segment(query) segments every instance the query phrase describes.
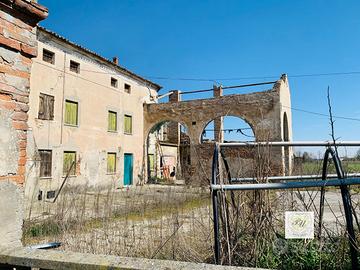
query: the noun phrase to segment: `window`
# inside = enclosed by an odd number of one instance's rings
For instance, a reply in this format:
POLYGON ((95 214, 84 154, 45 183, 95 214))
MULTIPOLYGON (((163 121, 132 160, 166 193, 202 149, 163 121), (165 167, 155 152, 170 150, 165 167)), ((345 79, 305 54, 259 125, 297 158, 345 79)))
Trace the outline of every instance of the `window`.
POLYGON ((65 124, 76 126, 78 125, 78 103, 73 101, 66 100, 65 103, 65 121, 64 119, 65 124))
POLYGON ((107 173, 112 174, 116 173, 116 153, 108 153, 107 156, 107 173))
POLYGON ((150 171, 154 171, 155 167, 154 158, 154 154, 150 154, 148 155, 149 165, 149 169, 150 171))
POLYGON ((108 131, 117 131, 117 113, 112 111, 108 111, 108 131))
POLYGON ((55 64, 55 53, 45 49, 43 49, 43 61, 47 62, 51 64, 55 64))
POLYGON ((39 101, 39 106, 38 119, 47 120, 53 120, 54 118, 54 96, 49 95, 41 93, 40 92, 39 101))
POLYGON ((66 175, 68 174, 74 176, 76 173, 76 152, 72 151, 66 151, 64 152, 63 167, 63 174, 66 175))
POLYGON ((41 190, 39 190, 38 197, 38 201, 41 201, 43 197, 43 191, 41 190))
POLYGON ((55 198, 56 193, 55 190, 50 190, 52 191, 47 191, 46 196, 47 199, 50 199, 55 198))
POLYGON ((124 133, 128 134, 132 134, 132 116, 128 115, 125 115, 124 118, 124 133))
POLYGON ((131 92, 131 85, 126 83, 124 85, 124 90, 125 92, 130 94, 131 92))
POLYGON ((118 88, 118 80, 114 78, 111 78, 111 86, 117 88, 118 88))
POLYGON ((50 150, 39 150, 40 160, 40 177, 51 177, 52 173, 52 151, 50 150))
POLYGON ((79 63, 72 60, 70 60, 70 71, 77 73, 80 73, 80 65, 79 63))

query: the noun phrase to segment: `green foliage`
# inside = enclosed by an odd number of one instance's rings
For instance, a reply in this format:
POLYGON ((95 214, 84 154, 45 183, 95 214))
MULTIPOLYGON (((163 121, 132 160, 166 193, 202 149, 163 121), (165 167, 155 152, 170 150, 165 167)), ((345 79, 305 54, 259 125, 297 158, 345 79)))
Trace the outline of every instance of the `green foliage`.
POLYGON ((351 269, 351 264, 348 251, 347 241, 343 238, 332 239, 332 241, 328 240, 324 243, 322 248, 320 248, 320 244, 318 240, 302 240, 298 239, 290 240, 281 239, 275 240, 272 247, 267 248, 259 258, 257 265, 259 267, 278 269, 315 269, 351 269))
POLYGON ((61 229, 59 223, 56 222, 51 220, 46 220, 46 221, 39 223, 33 223, 25 224, 24 229, 24 237, 38 237, 49 236, 58 235, 61 233, 61 229))

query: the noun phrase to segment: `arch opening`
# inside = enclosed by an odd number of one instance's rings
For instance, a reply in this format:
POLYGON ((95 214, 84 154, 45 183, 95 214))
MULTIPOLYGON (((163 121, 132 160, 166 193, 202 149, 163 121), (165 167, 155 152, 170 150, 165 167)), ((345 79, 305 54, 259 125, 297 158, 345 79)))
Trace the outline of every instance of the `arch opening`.
POLYGON ((147 177, 147 183, 184 183, 184 170, 186 170, 187 166, 190 162, 190 139, 188 135, 188 130, 185 125, 175 121, 165 120, 154 125, 148 134, 147 139, 146 157, 147 177))
POLYGON ((246 121, 239 117, 235 116, 221 116, 223 117, 218 117, 208 122, 208 123, 205 127, 202 132, 200 141, 201 143, 222 142, 246 142, 255 141, 255 135, 253 129, 246 121))
MULTIPOLYGON (((200 148, 204 157, 203 163, 209 162, 208 163, 210 168, 211 158, 208 162, 205 157, 204 156, 213 154, 213 144, 216 142, 251 142, 256 140, 253 129, 248 122, 241 118, 236 116, 227 116, 219 117, 209 121, 203 130, 201 137, 201 144, 200 148)), ((254 163, 255 153, 253 147, 241 146, 237 146, 233 147, 226 147, 222 148, 222 152, 227 162, 227 167, 228 171, 224 177, 225 180, 228 176, 228 172, 232 178, 252 177, 254 173, 254 163)))

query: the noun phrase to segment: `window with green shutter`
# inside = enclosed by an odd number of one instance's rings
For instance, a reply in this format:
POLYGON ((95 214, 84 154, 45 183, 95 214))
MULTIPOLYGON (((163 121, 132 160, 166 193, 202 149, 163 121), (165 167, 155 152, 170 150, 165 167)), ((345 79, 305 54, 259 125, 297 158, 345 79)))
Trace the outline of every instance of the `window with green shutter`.
POLYGON ((149 163, 149 167, 150 171, 154 171, 155 167, 154 156, 154 154, 150 154, 148 155, 149 163))
POLYGON ((64 152, 63 169, 63 174, 66 175, 68 174, 74 176, 76 173, 76 152, 72 151, 66 151, 64 152))
POLYGON ((128 134, 132 134, 132 116, 128 115, 125 115, 124 118, 124 133, 128 134))
POLYGON ((116 173, 116 153, 108 153, 107 156, 107 173, 112 174, 116 173))
POLYGON ((117 113, 112 111, 108 111, 108 131, 117 131, 117 113))
POLYGON ((65 121, 64 119, 65 124, 76 126, 78 125, 78 103, 73 101, 67 100, 65 102, 65 121))

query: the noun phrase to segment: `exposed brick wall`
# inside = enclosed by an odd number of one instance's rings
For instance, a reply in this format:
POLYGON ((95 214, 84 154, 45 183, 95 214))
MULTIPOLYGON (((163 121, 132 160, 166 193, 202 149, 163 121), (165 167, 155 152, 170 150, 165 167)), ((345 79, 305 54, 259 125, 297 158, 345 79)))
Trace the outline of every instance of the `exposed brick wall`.
MULTIPOLYGON (((168 138, 168 142, 170 142, 175 144, 179 144, 180 140, 180 124, 177 122, 169 122, 167 132, 168 132, 167 136, 168 138)), ((169 102, 171 103, 175 103, 180 101, 181 100, 180 91, 176 90, 173 90, 171 95, 169 97, 169 102)))
POLYGON ((28 103, 29 101, 31 60, 37 53, 36 30, 36 24, 41 20, 47 17, 48 12, 46 8, 32 1, 20 0, 2 0, 0 3, 0 113, 3 123, 0 129, 4 135, 0 139, 0 180, 9 179, 19 184, 23 184, 25 177, 26 151, 26 133, 28 129, 27 121, 28 117, 27 113, 29 109, 28 103))
MULTIPOLYGON (((223 126, 223 117, 219 117, 215 119, 214 120, 214 140, 217 142, 223 142, 224 137, 223 126)), ((213 90, 213 96, 216 97, 221 97, 223 94, 223 90, 221 86, 217 87, 219 86, 214 85, 213 90)))
MULTIPOLYGON (((144 136, 146 139, 150 131, 153 126, 166 120, 171 120, 182 124, 187 127, 189 138, 189 149, 186 149, 186 153, 190 153, 190 164, 186 164, 186 168, 182 168, 184 175, 188 175, 187 179, 193 184, 199 184, 207 183, 211 174, 211 161, 212 155, 211 146, 201 144, 201 136, 204 129, 210 121, 219 119, 224 116, 233 116, 241 118, 249 124, 252 129, 257 141, 283 141, 283 115, 285 111, 288 116, 288 130, 291 135, 291 129, 290 92, 288 82, 286 76, 282 76, 273 86, 271 90, 245 94, 221 96, 221 88, 214 87, 214 98, 182 101, 177 101, 176 96, 177 92, 170 96, 168 103, 160 103, 146 104, 144 107, 144 136)), ((268 167, 269 175, 282 175, 285 171, 285 166, 289 167, 287 171, 291 173, 291 154, 285 156, 281 148, 271 148, 271 161, 268 167), (290 161, 286 163, 284 162, 286 158, 290 161)), ((247 164, 240 164, 238 168, 249 168, 253 165, 249 163, 254 158, 244 158, 241 149, 235 148, 233 154, 228 149, 232 164, 238 165, 241 157, 247 164)), ((252 170, 242 170, 237 175, 251 176, 252 170)), ((240 170, 234 167, 233 172, 240 170)), ((214 129, 221 129, 218 126, 214 129)), ((189 160, 182 157, 182 160, 189 160)), ((289 139, 291 142, 291 136, 290 134, 289 139)))

